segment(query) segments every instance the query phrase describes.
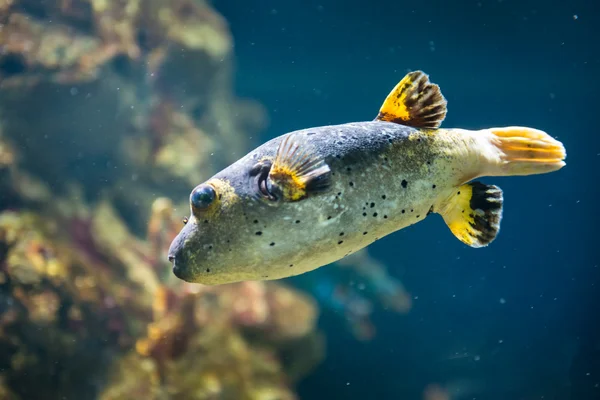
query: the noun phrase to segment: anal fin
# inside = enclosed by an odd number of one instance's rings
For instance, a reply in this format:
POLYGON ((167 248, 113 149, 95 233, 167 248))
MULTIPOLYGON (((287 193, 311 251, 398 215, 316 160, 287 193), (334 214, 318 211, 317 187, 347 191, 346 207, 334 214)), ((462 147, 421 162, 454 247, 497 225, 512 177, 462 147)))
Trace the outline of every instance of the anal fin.
POLYGON ((435 129, 440 126, 446 115, 447 111, 446 107, 447 103, 440 90, 439 86, 430 82, 428 75, 421 71, 415 71, 407 74, 394 88, 388 95, 380 109, 377 120, 387 121, 418 128, 428 128, 435 129))
POLYGON ((439 212, 454 235, 465 244, 475 248, 487 246, 494 240, 499 232, 503 205, 503 193, 499 187, 474 181, 460 186, 441 206, 439 212))

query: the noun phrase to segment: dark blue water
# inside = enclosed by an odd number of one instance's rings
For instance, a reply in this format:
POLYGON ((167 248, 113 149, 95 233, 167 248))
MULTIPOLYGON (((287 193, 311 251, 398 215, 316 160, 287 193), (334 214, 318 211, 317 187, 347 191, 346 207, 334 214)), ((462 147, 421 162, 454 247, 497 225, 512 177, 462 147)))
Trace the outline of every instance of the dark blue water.
MULTIPOLYGON (((352 337, 335 311, 324 311, 320 323, 327 336, 327 360, 299 386, 302 399, 420 399, 426 386, 434 381, 461 392, 452 399, 600 399, 600 261, 597 229, 599 225, 600 137, 597 127, 600 60, 599 3, 592 1, 550 2, 542 1, 387 1, 321 0, 257 1, 219 0, 214 4, 228 20, 235 39, 237 93, 260 100, 269 110, 270 124, 263 137, 255 139, 256 143, 298 128, 373 119, 388 92, 409 69, 422 69, 439 84, 450 105, 445 127, 481 128, 493 126, 522 125, 543 129, 563 142, 568 152, 567 167, 556 173, 541 176, 483 179, 504 189, 505 203, 501 234, 488 249, 469 249, 454 238, 438 215, 381 240, 370 248, 370 254, 390 266, 390 273, 401 280, 414 298, 414 307, 406 316, 379 310, 373 316, 378 335, 370 342, 362 343, 352 337), (452 357, 459 351, 467 357, 452 357)), ((294 278, 295 283, 310 289, 309 277, 294 278)), ((320 269, 310 280, 328 273, 320 269)))

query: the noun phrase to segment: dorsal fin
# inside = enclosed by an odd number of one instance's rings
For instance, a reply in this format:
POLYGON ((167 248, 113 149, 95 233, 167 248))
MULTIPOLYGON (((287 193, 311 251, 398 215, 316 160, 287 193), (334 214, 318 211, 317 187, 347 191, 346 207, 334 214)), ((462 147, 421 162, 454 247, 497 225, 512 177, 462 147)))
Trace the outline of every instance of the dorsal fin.
POLYGON ((415 71, 407 74, 394 88, 387 97, 380 109, 379 113, 376 120, 388 121, 408 126, 420 128, 430 128, 434 129, 440 126, 446 115, 447 110, 446 106, 447 104, 446 100, 442 94, 438 85, 430 82, 428 75, 421 71, 415 71))

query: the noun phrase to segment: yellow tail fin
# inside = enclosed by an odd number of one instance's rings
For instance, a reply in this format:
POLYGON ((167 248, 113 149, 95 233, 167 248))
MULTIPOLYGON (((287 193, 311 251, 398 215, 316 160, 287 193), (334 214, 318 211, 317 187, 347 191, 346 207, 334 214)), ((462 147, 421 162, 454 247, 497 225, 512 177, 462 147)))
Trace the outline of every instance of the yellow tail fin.
POLYGON ((490 141, 495 149, 494 156, 488 157, 491 165, 486 168, 485 175, 494 176, 529 175, 548 173, 559 169, 565 166, 566 151, 562 143, 541 130, 524 127, 487 128, 490 141))

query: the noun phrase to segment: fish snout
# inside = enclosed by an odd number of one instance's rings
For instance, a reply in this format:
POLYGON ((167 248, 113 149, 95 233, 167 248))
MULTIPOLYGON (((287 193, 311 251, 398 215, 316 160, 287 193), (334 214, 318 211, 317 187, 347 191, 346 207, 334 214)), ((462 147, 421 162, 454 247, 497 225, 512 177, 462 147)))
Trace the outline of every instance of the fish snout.
POLYGON ((181 254, 181 252, 178 254, 169 253, 168 257, 168 261, 172 263, 172 271, 175 276, 180 279, 186 281, 190 282, 192 278, 190 275, 190 269, 186 267, 186 263, 179 254, 181 254))

